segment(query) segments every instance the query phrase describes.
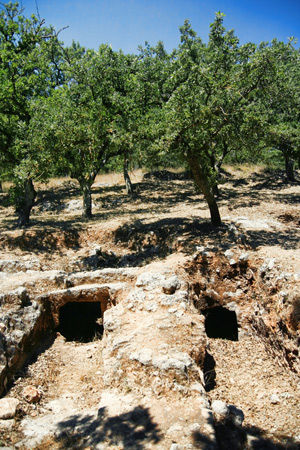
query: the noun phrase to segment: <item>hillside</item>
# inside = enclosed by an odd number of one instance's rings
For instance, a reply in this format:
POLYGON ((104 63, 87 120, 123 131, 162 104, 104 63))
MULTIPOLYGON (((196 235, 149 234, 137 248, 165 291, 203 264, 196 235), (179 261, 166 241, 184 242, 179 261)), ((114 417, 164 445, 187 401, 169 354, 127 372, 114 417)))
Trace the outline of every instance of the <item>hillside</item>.
POLYGON ((121 175, 104 175, 97 178, 93 191, 93 221, 81 219, 81 200, 78 188, 72 180, 52 180, 50 184, 39 186, 37 202, 32 214, 31 227, 15 230, 13 208, 5 206, 8 196, 1 195, 0 248, 0 336, 4 359, 0 360, 3 398, 17 398, 15 413, 9 418, 0 420, 0 446, 16 449, 138 450, 145 449, 181 450, 194 449, 297 449, 300 444, 300 364, 298 351, 300 335, 300 183, 286 183, 281 174, 243 166, 239 168, 226 167, 220 189, 219 206, 224 225, 214 229, 209 223, 209 214, 205 203, 185 174, 165 171, 131 173, 136 193, 131 199, 126 195, 121 175), (38 391, 38 398, 30 402, 25 398, 24 389, 29 386, 38 391), (219 412, 217 400, 226 403, 228 410, 219 412), (91 309, 76 309, 80 305, 91 309))

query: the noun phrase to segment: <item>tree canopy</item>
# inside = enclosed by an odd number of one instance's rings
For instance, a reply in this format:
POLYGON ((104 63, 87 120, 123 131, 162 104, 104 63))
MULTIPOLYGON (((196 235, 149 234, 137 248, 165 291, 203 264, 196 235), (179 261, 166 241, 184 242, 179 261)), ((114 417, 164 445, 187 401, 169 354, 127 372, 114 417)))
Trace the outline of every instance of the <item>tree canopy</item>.
POLYGON ((140 46, 138 54, 130 55, 114 51, 107 45, 100 45, 97 51, 84 48, 78 43, 66 48, 52 27, 46 26, 45 21, 34 15, 27 19, 17 2, 0 5, 0 178, 13 181, 12 196, 19 216, 18 226, 27 225, 36 194, 33 183, 37 180, 45 180, 53 174, 69 175, 78 181, 83 197, 83 216, 89 218, 92 214, 91 189, 97 175, 100 171, 124 168, 124 174, 128 177, 128 164, 155 167, 162 165, 183 164, 189 168, 196 185, 207 201, 213 225, 221 225, 221 218, 217 202, 219 177, 222 164, 230 155, 245 160, 263 154, 262 149, 277 149, 284 157, 288 179, 294 180, 292 169, 294 159, 300 159, 299 103, 300 95, 299 51, 293 38, 286 43, 275 40, 258 46, 252 43, 241 45, 233 30, 225 30, 223 13, 217 13, 211 25, 207 44, 198 36, 187 19, 180 28, 180 43, 169 55, 161 41, 155 46, 140 46))
POLYGON ((30 19, 26 18, 18 3, 9 3, 1 6, 0 18, 0 123, 1 137, 0 141, 1 159, 6 167, 1 173, 11 178, 14 183, 13 196, 15 200, 16 209, 19 214, 18 225, 22 226, 28 223, 30 213, 35 197, 35 192, 32 183, 33 179, 46 177, 49 169, 48 158, 41 147, 37 151, 34 134, 31 129, 31 123, 36 99, 49 96, 54 88, 62 81, 62 73, 59 67, 60 54, 57 34, 52 27, 46 27, 44 20, 32 15, 30 19))
POLYGON ((65 62, 64 66, 66 82, 53 92, 52 95, 40 102, 40 110, 36 113, 44 128, 43 145, 53 156, 58 171, 62 171, 78 181, 83 195, 84 205, 84 217, 90 217, 92 213, 91 188, 96 176, 112 157, 116 157, 120 154, 122 146, 118 144, 117 137, 122 99, 123 83, 121 79, 123 75, 121 61, 124 55, 115 53, 108 46, 102 45, 97 52, 90 50, 86 50, 75 44, 70 48, 65 49, 65 62))

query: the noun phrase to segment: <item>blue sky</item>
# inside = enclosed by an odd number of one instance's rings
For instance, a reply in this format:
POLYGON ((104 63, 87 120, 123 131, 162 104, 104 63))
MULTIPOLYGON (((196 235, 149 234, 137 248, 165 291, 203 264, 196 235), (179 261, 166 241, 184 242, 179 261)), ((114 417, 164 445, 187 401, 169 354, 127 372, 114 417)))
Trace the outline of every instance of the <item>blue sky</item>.
POLYGON ((224 24, 227 29, 233 28, 241 43, 252 42, 271 41, 274 37, 287 43, 287 38, 293 36, 300 40, 300 0, 221 0, 217 1, 201 0, 52 0, 19 0, 25 9, 24 13, 26 16, 36 13, 36 4, 41 17, 46 19, 46 23, 54 26, 57 30, 69 25, 67 30, 62 31, 59 38, 69 46, 73 39, 85 47, 96 49, 103 43, 111 44, 112 48, 117 51, 121 49, 126 53, 136 53, 138 45, 144 45, 146 40, 153 46, 160 40, 164 42, 166 49, 170 51, 178 46, 180 38, 179 29, 185 19, 189 19, 193 28, 205 42, 208 36, 210 23, 214 20, 215 12, 220 11, 226 14, 224 24))

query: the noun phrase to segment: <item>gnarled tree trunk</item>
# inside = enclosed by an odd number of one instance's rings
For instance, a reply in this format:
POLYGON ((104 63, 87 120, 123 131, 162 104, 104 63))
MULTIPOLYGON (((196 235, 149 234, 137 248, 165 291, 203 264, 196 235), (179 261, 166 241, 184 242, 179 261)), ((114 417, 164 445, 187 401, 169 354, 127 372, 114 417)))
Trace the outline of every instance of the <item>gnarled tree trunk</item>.
POLYGON ((210 186, 209 181, 204 171, 195 157, 193 156, 191 151, 187 151, 187 157, 188 163, 192 173, 193 178, 197 186, 203 194, 206 201, 208 205, 210 211, 211 221, 214 226, 220 226, 222 223, 220 215, 218 206, 215 198, 214 191, 214 186, 210 186))
POLYGON ((285 168, 287 179, 288 181, 295 182, 294 165, 294 160, 287 155, 285 155, 285 168))
POLYGON ((92 216, 92 197, 91 188, 92 182, 91 184, 90 180, 80 179, 82 180, 79 180, 81 192, 82 192, 83 200, 83 211, 82 216, 87 219, 90 219, 92 216))
POLYGON ((125 186, 127 195, 133 195, 133 187, 128 171, 129 161, 127 160, 124 162, 123 171, 125 183, 125 186))
POLYGON ((18 186, 18 195, 16 201, 16 212, 18 213, 18 217, 17 226, 20 228, 28 225, 30 216, 31 210, 34 205, 34 203, 36 196, 36 192, 34 188, 33 183, 31 178, 27 178, 22 184, 18 186))

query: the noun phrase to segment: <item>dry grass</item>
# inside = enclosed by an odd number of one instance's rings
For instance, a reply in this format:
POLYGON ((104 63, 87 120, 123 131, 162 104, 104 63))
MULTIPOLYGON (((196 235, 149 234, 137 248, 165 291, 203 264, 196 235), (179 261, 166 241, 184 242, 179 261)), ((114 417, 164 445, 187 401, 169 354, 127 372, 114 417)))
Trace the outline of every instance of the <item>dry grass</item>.
MULTIPOLYGON (((124 184, 124 178, 122 172, 112 172, 107 174, 99 174, 96 178, 93 186, 98 185, 120 185, 124 184)), ((36 189, 39 190, 49 189, 59 187, 63 185, 73 185, 78 186, 78 182, 74 179, 70 177, 66 176, 67 177, 56 177, 49 179, 49 181, 45 183, 36 183, 36 189)), ((145 171, 141 169, 137 170, 131 171, 130 176, 133 182, 137 182, 141 180, 145 171)), ((9 183, 5 183, 6 187, 10 185, 9 183)))

